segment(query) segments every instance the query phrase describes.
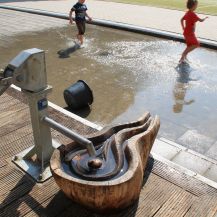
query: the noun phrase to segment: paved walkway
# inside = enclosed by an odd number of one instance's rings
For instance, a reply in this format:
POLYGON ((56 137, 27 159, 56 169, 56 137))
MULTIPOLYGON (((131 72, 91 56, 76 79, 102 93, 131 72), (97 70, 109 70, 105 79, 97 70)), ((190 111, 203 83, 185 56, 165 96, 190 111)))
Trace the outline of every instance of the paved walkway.
MULTIPOLYGON (((24 13, 16 11, 1 9, 0 7, 0 21, 1 25, 0 32, 0 47, 3 47, 8 48, 10 44, 16 42, 17 39, 15 37, 11 37, 24 33, 22 32, 29 32, 31 33, 35 31, 42 31, 51 27, 53 28, 57 27, 61 27, 65 25, 66 21, 61 19, 51 18, 53 17, 39 16, 28 13, 24 13)), ((3 67, 4 63, 4 60, 6 56, 7 56, 5 51, 4 53, 0 54, 0 67, 3 67)))
MULTIPOLYGON (((180 24, 180 19, 183 15, 185 13, 181 11, 158 8, 126 4, 103 1, 89 0, 86 3, 88 7, 88 11, 90 15, 94 18, 102 19, 125 23, 145 27, 154 28, 158 29, 172 32, 181 33, 182 31, 180 24)), ((66 0, 61 1, 25 1, 21 2, 1 3, 7 5, 23 7, 44 10, 68 14, 71 7, 76 1, 66 0)), ((202 23, 198 23, 197 28, 197 33, 198 37, 204 38, 217 41, 217 16, 209 16, 209 19, 202 23)), ((199 16, 204 17, 204 14, 199 16)))

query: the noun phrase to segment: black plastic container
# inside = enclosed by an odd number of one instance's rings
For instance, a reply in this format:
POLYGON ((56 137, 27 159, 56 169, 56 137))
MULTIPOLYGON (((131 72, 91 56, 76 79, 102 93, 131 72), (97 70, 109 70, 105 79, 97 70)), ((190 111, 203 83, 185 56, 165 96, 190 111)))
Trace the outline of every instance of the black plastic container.
POLYGON ((77 82, 66 89, 64 91, 64 98, 66 103, 70 109, 79 109, 92 104, 93 100, 93 95, 92 91, 87 84, 87 83, 82 80, 78 80, 77 82))

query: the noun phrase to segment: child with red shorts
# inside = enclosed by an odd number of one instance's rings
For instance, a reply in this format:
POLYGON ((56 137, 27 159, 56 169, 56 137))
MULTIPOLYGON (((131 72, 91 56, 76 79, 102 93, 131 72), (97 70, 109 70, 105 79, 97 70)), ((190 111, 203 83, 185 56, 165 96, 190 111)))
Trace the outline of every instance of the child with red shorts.
POLYGON ((87 13, 87 8, 85 4, 84 5, 85 0, 78 0, 78 1, 71 9, 69 13, 69 23, 72 24, 73 24, 73 22, 72 15, 74 11, 75 13, 75 20, 78 31, 77 38, 79 41, 81 46, 83 44, 85 29, 86 29, 85 26, 86 19, 84 18, 88 17, 89 21, 92 21, 92 19, 87 13))
POLYGON ((188 10, 182 18, 181 21, 181 25, 183 29, 184 32, 183 33, 186 43, 187 47, 186 48, 183 52, 181 57, 179 61, 179 63, 181 63, 187 59, 187 57, 188 53, 192 51, 200 45, 195 35, 195 26, 197 21, 203 22, 204 20, 208 18, 209 17, 206 17, 202 19, 197 16, 194 12, 196 9, 198 5, 198 1, 196 0, 188 0, 186 5, 189 10, 188 10))

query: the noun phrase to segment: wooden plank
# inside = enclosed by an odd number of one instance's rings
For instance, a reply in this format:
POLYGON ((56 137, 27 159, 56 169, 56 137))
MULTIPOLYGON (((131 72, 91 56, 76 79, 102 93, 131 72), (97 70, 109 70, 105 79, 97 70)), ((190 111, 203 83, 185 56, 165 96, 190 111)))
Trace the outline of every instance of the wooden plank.
POLYGON ((195 203, 194 203, 186 214, 185 217, 216 217, 217 215, 217 196, 211 196, 203 195, 205 196, 200 196, 195 203))
POLYGON ((22 92, 15 89, 11 87, 9 88, 8 88, 6 92, 7 94, 15 99, 19 100, 21 103, 28 104, 28 100, 26 95, 22 92))
POLYGON ((22 138, 18 140, 14 143, 9 144, 7 147, 8 148, 0 149, 2 152, 0 154, 1 157, 7 158, 7 161, 11 161, 14 156, 23 151, 29 147, 34 145, 33 137, 31 135, 27 135, 27 136, 22 138))
POLYGON ((28 125, 27 125, 16 130, 1 137, 0 143, 0 147, 5 147, 9 144, 14 142, 27 135, 32 133, 32 131, 31 124, 30 124, 28 125))
POLYGON ((0 208, 2 211, 2 207, 3 208, 15 200, 20 199, 18 198, 29 192, 28 191, 32 188, 29 188, 32 182, 20 171, 16 168, 14 168, 8 165, 6 169, 3 171, 1 171, 0 178, 0 208))
MULTIPOLYGON (((14 134, 16 135, 12 135, 15 137, 11 138, 9 137, 8 139, 14 140, 16 140, 9 143, 4 144, 2 141, 2 145, 0 141, 0 157, 2 157, 6 158, 11 157, 19 153, 29 147, 34 145, 34 141, 32 133, 29 133, 29 130, 24 128, 20 128, 23 130, 19 131, 18 129, 18 134, 16 130, 15 132, 14 130, 14 134), (19 132, 23 133, 20 136, 19 132), (21 138, 18 137, 21 136, 21 138)), ((5 139, 7 139, 8 138, 6 136, 5 139)), ((11 136, 11 133, 10 134, 11 136)))
MULTIPOLYGON (((18 91, 15 89, 11 87, 9 87, 4 94, 0 96, 0 100, 1 104, 7 102, 14 101, 21 103, 27 104, 27 99, 25 95, 20 91, 18 91)), ((1 105, 0 106, 1 108, 1 105)))
POLYGON ((7 161, 6 163, 5 159, 0 159, 0 168, 3 168, 0 170, 4 170, 3 167, 5 167, 7 165, 7 161))
POLYGON ((30 185, 31 191, 27 194, 17 200, 12 202, 9 206, 6 206, 2 213, 4 217, 9 216, 7 217, 16 216, 16 215, 19 210, 19 216, 23 216, 25 215, 39 206, 44 202, 56 194, 59 190, 55 183, 53 179, 51 179, 42 185, 37 184, 33 182, 32 181, 32 185, 30 185))
POLYGON ((22 108, 28 107, 27 106, 27 105, 23 103, 22 104, 19 100, 15 99, 10 100, 5 102, 2 102, 0 99, 0 111, 2 116, 3 111, 6 111, 7 113, 8 109, 12 110, 10 109, 16 108, 17 110, 17 107, 22 108))
POLYGON ((143 200, 139 211, 138 211, 136 216, 141 216, 141 217, 145 215, 150 216, 154 216, 160 209, 169 199, 170 198, 180 193, 181 192, 185 192, 184 190, 179 188, 179 187, 172 185, 169 182, 165 183, 164 180, 158 177, 159 181, 159 184, 155 186, 155 189, 153 189, 150 195, 143 200))
MULTIPOLYGON (((9 95, 6 93, 4 93, 4 94, 0 96, 0 104, 13 100, 14 100, 14 97, 9 95)), ((1 104, 0 106, 1 108, 1 104)))
MULTIPOLYGON (((9 192, 10 191, 17 185, 18 185, 18 181, 22 179, 24 175, 22 172, 14 168, 12 169, 6 173, 2 174, 0 178, 0 195, 4 195, 4 194, 9 192)), ((21 184, 20 182, 19 185, 21 184)))
MULTIPOLYGON (((22 184, 17 186, 10 192, 7 193, 9 194, 4 195, 4 200, 1 199, 0 210, 0 217, 2 213, 4 217, 6 214, 5 210, 7 210, 10 212, 10 209, 8 210, 8 207, 10 207, 9 205, 13 204, 14 201, 20 200, 20 199, 22 196, 27 194, 31 189, 32 188, 32 184, 29 182, 23 182, 22 184)), ((16 215, 12 215, 10 216, 14 216, 16 215)))
POLYGON ((72 141, 73 140, 65 136, 59 132, 55 130, 52 129, 51 131, 52 133, 52 138, 59 142, 61 144, 66 144, 64 145, 71 143, 72 141))
POLYGON ((181 189, 178 193, 177 191, 175 195, 174 193, 163 205, 153 216, 158 217, 163 217, 167 216, 168 217, 172 217, 176 216, 177 217, 184 217, 184 216, 191 206, 194 201, 194 196, 189 193, 185 191, 181 191, 181 189))
POLYGON ((0 112, 0 127, 5 126, 6 124, 11 122, 11 119, 15 118, 16 115, 19 111, 24 109, 28 107, 25 106, 25 107, 21 104, 18 104, 14 105, 14 107, 8 108, 7 108, 3 111, 0 112))
MULTIPOLYGON (((82 207, 78 204, 74 204, 71 206, 59 215, 57 216, 60 217, 98 217, 101 215, 97 215, 97 214, 87 210, 88 209, 86 209, 82 207)), ((103 216, 106 217, 106 215, 103 216)))
POLYGON ((38 206, 33 210, 25 215, 25 217, 31 217, 46 216, 50 216, 55 217, 59 215, 65 211, 68 207, 74 206, 73 202, 64 195, 63 192, 59 191, 54 195, 50 198, 38 206), (61 204, 60 202, 61 200, 61 204))
POLYGON ((10 115, 7 115, 7 117, 5 117, 6 121, 3 121, 3 119, 0 119, 0 136, 4 136, 4 135, 12 132, 16 130, 17 129, 24 127, 26 125, 30 124, 31 121, 29 117, 29 109, 27 108, 24 108, 20 109, 12 111, 10 115))
POLYGON ((0 181, 3 177, 7 176, 7 173, 8 175, 11 171, 12 170, 15 168, 11 167, 12 166, 7 164, 7 166, 0 170, 0 181))

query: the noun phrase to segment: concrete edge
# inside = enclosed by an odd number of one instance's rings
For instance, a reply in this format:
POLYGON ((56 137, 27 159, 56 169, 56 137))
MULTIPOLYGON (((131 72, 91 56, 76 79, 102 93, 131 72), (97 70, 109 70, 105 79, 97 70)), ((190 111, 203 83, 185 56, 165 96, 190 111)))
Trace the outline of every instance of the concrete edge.
POLYGON ((157 138, 160 140, 180 149, 183 151, 185 151, 191 154, 207 161, 211 162, 213 164, 217 165, 217 160, 213 159, 208 157, 193 150, 187 148, 181 145, 162 137, 159 137, 161 138, 157 138))
POLYGON ((169 160, 159 155, 152 152, 151 153, 152 157, 155 159, 160 161, 160 162, 164 163, 169 166, 178 171, 196 179, 216 189, 217 189, 217 183, 197 173, 184 167, 169 160))
MULTIPOLYGON (((112 28, 131 32, 143 34, 161 38, 182 42, 184 42, 184 39, 182 35, 177 33, 160 30, 151 28, 147 28, 128 24, 106 20, 99 19, 95 19, 91 22, 87 22, 87 23, 100 26, 112 28)), ((29 13, 35 14, 52 17, 64 19, 68 20, 68 15, 61 13, 54 12, 42 10, 28 8, 3 5, 0 5, 0 8, 5 9, 12 10, 29 13)), ((217 41, 201 38, 199 38, 201 47, 209 48, 212 49, 217 50, 217 41)))
POLYGON ((90 127, 94 129, 101 130, 103 127, 93 123, 94 122, 91 122, 75 114, 70 112, 55 104, 49 101, 48 104, 49 106, 58 111, 59 111, 64 114, 71 118, 75 119, 75 120, 80 122, 81 123, 85 124, 85 125, 90 127))

